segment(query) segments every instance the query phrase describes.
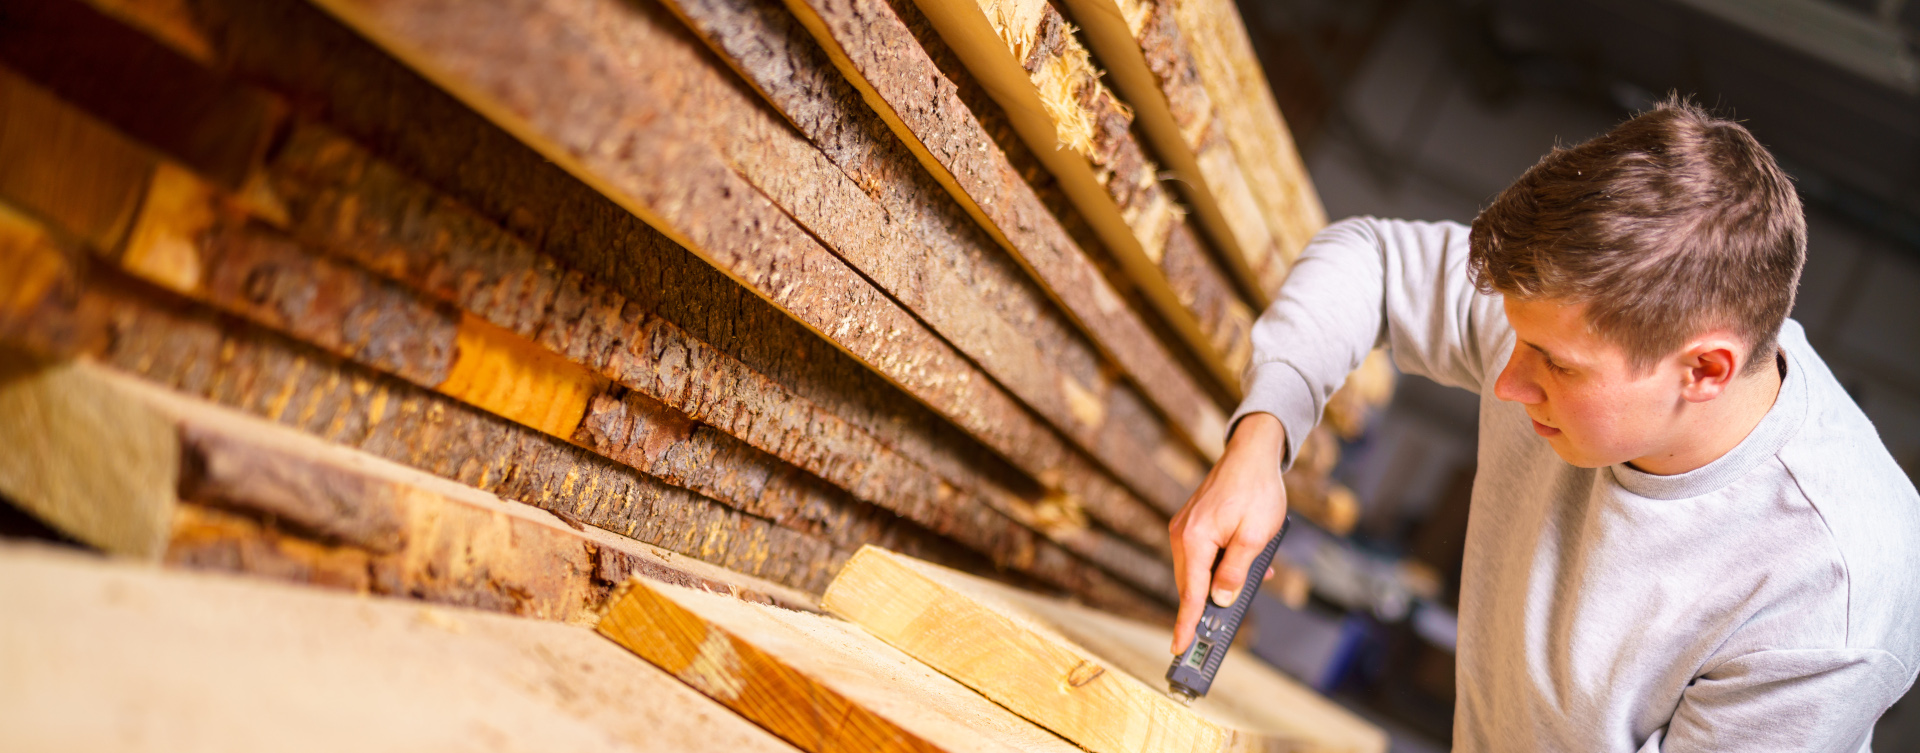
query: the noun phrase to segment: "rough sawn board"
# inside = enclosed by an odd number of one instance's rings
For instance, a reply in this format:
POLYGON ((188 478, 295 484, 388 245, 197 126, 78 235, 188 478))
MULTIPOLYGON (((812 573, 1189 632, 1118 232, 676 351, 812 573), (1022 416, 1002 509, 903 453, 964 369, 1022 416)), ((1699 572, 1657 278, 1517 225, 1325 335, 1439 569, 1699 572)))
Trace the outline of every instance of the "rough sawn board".
POLYGON ((1189 709, 1165 695, 1159 677, 1171 657, 1163 652, 1171 637, 1162 629, 1115 619, 1095 619, 1022 592, 874 547, 865 547, 845 565, 821 601, 823 609, 862 625, 867 631, 1012 710, 1096 753, 1131 751, 1311 750, 1384 751, 1383 734, 1243 654, 1225 664, 1215 695, 1189 709))
POLYGON ((909 751, 1074 753, 1078 749, 843 621, 635 578, 608 605, 598 631, 730 708, 808 751, 909 751))
POLYGON ((434 751, 438 750, 789 753, 794 749, 583 628, 398 600, 372 599, 228 577, 184 574, 32 545, 0 544, 0 749, 11 751, 434 751))

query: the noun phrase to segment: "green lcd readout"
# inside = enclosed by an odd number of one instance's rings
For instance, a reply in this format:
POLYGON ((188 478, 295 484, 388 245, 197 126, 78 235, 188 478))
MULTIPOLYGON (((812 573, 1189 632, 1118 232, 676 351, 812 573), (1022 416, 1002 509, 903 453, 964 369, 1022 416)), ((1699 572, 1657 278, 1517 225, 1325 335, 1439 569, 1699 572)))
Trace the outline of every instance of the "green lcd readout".
POLYGON ((1189 654, 1187 658, 1186 663, 1190 666, 1197 669, 1203 668, 1206 658, 1210 651, 1211 646, 1207 641, 1196 640, 1193 649, 1189 654))

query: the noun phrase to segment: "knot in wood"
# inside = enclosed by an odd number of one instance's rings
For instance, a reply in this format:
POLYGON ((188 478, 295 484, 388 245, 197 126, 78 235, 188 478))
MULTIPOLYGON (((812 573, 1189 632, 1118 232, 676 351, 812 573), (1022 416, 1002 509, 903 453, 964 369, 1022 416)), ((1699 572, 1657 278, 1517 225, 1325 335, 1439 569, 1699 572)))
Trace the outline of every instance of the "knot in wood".
POLYGON ((1068 673, 1067 682, 1073 688, 1079 688, 1083 687, 1105 673, 1105 669, 1087 660, 1083 660, 1068 673))

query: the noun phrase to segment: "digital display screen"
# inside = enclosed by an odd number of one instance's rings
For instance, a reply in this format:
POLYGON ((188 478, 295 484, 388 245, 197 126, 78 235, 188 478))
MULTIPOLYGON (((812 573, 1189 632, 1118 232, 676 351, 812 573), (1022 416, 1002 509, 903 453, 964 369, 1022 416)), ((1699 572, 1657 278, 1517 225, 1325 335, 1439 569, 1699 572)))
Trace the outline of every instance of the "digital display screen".
POLYGON ((1206 658, 1210 652, 1211 644, 1202 640, 1196 640, 1193 649, 1187 658, 1186 663, 1191 667, 1198 669, 1203 668, 1206 658))

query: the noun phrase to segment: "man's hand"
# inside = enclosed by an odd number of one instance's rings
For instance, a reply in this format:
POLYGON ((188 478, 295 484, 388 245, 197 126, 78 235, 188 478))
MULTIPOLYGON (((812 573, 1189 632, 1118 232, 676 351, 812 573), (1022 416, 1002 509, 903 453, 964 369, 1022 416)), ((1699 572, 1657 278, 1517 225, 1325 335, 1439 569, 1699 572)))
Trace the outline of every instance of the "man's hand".
POLYGON ((1178 656, 1192 640, 1210 590, 1216 605, 1231 606, 1243 586, 1258 588, 1258 584, 1243 584, 1247 569, 1281 527, 1286 513, 1285 493, 1280 471, 1281 452, 1285 441, 1285 428, 1274 415, 1256 412, 1241 419, 1223 455, 1188 502, 1170 523, 1172 552, 1180 599, 1171 651, 1178 656), (1226 550, 1216 573, 1212 568, 1217 552, 1226 550))

